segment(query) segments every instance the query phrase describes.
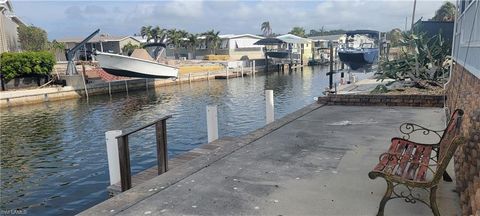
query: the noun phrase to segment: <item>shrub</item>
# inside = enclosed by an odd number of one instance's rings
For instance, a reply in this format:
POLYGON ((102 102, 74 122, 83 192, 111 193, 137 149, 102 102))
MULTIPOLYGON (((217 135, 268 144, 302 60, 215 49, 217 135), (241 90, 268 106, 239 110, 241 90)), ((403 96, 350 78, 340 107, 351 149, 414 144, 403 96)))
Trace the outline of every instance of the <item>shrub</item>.
POLYGON ((397 80, 403 80, 410 78, 417 86, 426 87, 423 83, 427 83, 431 85, 439 85, 443 81, 445 77, 448 77, 449 67, 448 63, 450 59, 448 55, 450 52, 450 44, 444 42, 444 41, 440 34, 434 37, 428 38, 423 34, 404 34, 400 44, 407 49, 401 49, 401 54, 395 59, 391 60, 387 59, 380 62, 379 65, 379 70, 376 74, 377 79, 381 79, 381 80, 389 78, 397 80))
POLYGON ((42 51, 36 52, 32 52, 10 53, 6 52, 1 54, 0 59, 0 72, 3 76, 6 82, 17 77, 27 76, 44 75, 49 75, 51 72, 56 62, 53 54, 47 51, 42 51))

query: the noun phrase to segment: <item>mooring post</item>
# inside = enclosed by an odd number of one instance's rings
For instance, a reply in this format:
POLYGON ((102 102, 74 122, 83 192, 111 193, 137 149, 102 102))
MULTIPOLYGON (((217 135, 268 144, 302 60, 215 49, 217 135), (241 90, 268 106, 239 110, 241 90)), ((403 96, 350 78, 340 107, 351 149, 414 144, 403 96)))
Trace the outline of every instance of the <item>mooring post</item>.
POLYGON ((210 142, 214 141, 218 139, 218 127, 217 110, 217 106, 215 105, 208 105, 207 108, 207 128, 208 142, 210 142))
POLYGON ((329 81, 329 90, 331 91, 333 87, 333 71, 334 73, 333 68, 333 42, 331 41, 329 41, 330 51, 330 64, 329 81))
POLYGON ((230 78, 228 77, 229 71, 228 66, 227 65, 226 70, 226 79, 230 78))
POLYGON ((207 80, 209 80, 210 75, 210 71, 207 71, 207 80))
POLYGON ((253 60, 253 65, 252 69, 253 71, 252 70, 254 77, 255 75, 255 71, 256 73, 255 68, 255 60, 253 60))
POLYGON ((189 73, 188 76, 189 83, 191 83, 191 73, 189 73))
POLYGON ((125 80, 125 84, 127 96, 128 96, 128 84, 127 80, 125 80))
POLYGON ((157 169, 158 175, 165 173, 168 169, 168 160, 167 139, 167 134, 166 119, 164 119, 155 123, 156 133, 157 155, 157 169))
POLYGON ((131 188, 132 187, 131 170, 130 159, 129 148, 128 135, 124 135, 126 136, 121 136, 117 138, 118 146, 119 160, 120 174, 121 190, 122 192, 127 190, 131 188))
POLYGON ((112 94, 111 89, 111 81, 108 82, 109 90, 109 92, 110 98, 112 94))
POLYGON ((146 87, 147 95, 148 93, 148 78, 145 78, 146 87))
POLYGON ((120 176, 120 167, 119 160, 118 147, 118 143, 116 137, 122 134, 122 130, 111 130, 113 131, 109 131, 105 132, 106 145, 107 151, 107 156, 109 172, 110 184, 111 185, 115 184, 121 181, 120 176))
POLYGON ((266 124, 268 124, 274 121, 274 105, 273 90, 265 90, 265 94, 266 110, 266 124))
POLYGON ((241 77, 243 78, 244 69, 243 65, 243 61, 241 67, 241 77))

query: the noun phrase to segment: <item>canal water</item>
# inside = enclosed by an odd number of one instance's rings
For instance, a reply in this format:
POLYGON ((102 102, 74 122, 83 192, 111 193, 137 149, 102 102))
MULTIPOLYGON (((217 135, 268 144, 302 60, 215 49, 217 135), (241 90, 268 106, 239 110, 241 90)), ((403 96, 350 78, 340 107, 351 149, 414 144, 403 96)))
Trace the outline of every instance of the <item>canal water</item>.
MULTIPOLYGON (((328 84, 327 67, 307 67, 302 71, 273 73, 235 79, 203 81, 119 94, 90 97, 89 101, 83 100, 71 100, 30 106, 2 109, 0 121, 1 133, 1 210, 16 209, 26 210, 29 214, 42 215, 71 215, 79 212, 107 199, 106 188, 109 184, 107 160, 104 133, 109 130, 129 129, 144 125, 165 115, 174 115, 167 122, 168 144, 168 153, 171 158, 207 142, 206 105, 218 105, 219 133, 220 137, 241 135, 263 126, 265 121, 265 111, 264 90, 269 89, 274 90, 275 115, 276 119, 314 102, 314 97, 321 96, 328 84)), ((153 128, 131 136, 130 149, 133 173, 139 172, 156 164, 153 128)))

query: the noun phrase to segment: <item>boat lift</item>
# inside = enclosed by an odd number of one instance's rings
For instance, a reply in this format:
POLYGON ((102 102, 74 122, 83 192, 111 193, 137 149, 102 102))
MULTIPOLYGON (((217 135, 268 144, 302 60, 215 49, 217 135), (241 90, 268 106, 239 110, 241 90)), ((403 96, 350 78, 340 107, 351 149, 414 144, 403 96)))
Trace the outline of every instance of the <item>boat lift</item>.
POLYGON ((71 49, 66 49, 65 51, 66 58, 68 62, 67 66, 66 75, 74 75, 78 74, 75 64, 74 59, 75 56, 77 51, 82 47, 90 40, 101 31, 98 28, 96 31, 91 34, 71 49))

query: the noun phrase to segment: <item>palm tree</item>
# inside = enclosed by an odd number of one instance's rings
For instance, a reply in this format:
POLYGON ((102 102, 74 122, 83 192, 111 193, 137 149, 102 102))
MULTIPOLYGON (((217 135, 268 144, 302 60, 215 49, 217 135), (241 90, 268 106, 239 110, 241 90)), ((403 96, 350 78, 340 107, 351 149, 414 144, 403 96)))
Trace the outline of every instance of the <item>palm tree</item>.
POLYGON ((291 34, 301 37, 305 37, 305 32, 304 28, 300 27, 293 27, 293 29, 288 33, 291 34))
POLYGON ((212 54, 216 54, 216 50, 221 39, 219 36, 220 31, 215 32, 213 29, 204 33, 202 33, 202 36, 205 36, 205 40, 206 42, 207 48, 209 48, 212 54))
POLYGON ((189 33, 183 30, 171 29, 169 30, 167 30, 168 44, 170 44, 174 46, 174 52, 176 59, 178 56, 178 48, 181 47, 186 47, 186 39, 189 33))
POLYGON ((142 26, 140 32, 140 36, 141 34, 142 38, 146 38, 147 39, 147 43, 151 38, 151 32, 152 26, 142 26))
POLYGON ((154 43, 158 43, 165 33, 165 29, 160 28, 157 24, 157 26, 155 28, 151 29, 151 37, 154 41, 154 43))
POLYGON ((272 33, 272 29, 271 29, 269 21, 266 21, 262 23, 261 26, 261 31, 262 31, 264 36, 267 37, 271 35, 272 33))
POLYGON ((196 34, 189 34, 187 38, 188 39, 187 42, 188 45, 186 46, 190 48, 193 54, 193 58, 197 57, 196 56, 196 48, 198 44, 199 40, 198 39, 198 35, 196 34))

